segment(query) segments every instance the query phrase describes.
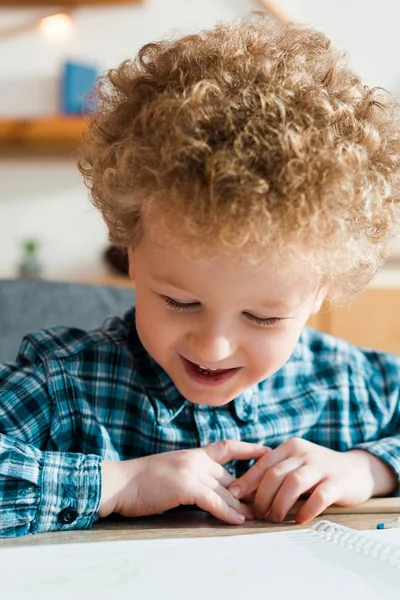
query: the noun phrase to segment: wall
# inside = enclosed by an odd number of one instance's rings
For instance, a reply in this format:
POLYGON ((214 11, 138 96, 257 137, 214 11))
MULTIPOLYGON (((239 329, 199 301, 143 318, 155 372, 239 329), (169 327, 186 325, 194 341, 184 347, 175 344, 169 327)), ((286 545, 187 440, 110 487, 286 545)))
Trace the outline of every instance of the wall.
MULTIPOLYGON (((218 20, 228 20, 260 6, 256 0, 144 0, 142 5, 79 9, 74 18, 74 37, 67 42, 55 44, 47 42, 35 31, 0 43, 0 114, 27 116, 57 112, 57 80, 60 61, 66 58, 85 58, 95 61, 101 70, 114 66, 127 57, 134 55, 141 45, 175 31, 186 32, 213 25, 218 20)), ((20 258, 19 249, 20 240, 27 236, 38 236, 41 241, 41 258, 47 275, 64 278, 75 276, 98 276, 106 271, 100 257, 106 246, 106 233, 100 219, 87 200, 87 194, 72 160, 2 159, 0 163, 0 276, 13 276, 20 258)), ((281 0, 280 7, 294 18, 311 24, 325 31, 338 46, 349 51, 350 63, 370 85, 378 84, 396 92, 400 91, 400 83, 397 66, 400 47, 400 39, 397 32, 400 14, 400 5, 392 0, 382 0, 378 6, 371 0, 365 0, 362 12, 359 0, 337 0, 329 3, 316 0, 281 0)), ((0 28, 34 17, 39 11, 0 10, 0 28)))

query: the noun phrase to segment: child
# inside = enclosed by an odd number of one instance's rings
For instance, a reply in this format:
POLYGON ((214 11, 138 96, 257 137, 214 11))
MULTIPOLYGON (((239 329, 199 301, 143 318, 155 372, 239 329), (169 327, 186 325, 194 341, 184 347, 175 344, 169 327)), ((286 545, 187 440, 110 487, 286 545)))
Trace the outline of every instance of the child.
POLYGON ((124 318, 110 318, 97 331, 55 328, 25 337, 16 363, 0 368, 0 485, 1 535, 12 536, 62 529, 88 528, 99 518, 114 512, 127 516, 151 515, 181 505, 196 505, 229 524, 238 524, 253 516, 279 523, 300 496, 309 495, 295 519, 302 524, 335 502, 348 507, 374 496, 398 494, 400 470, 399 357, 365 350, 304 327, 310 315, 318 311, 324 299, 351 298, 369 282, 386 257, 388 245, 396 231, 396 190, 399 174, 399 113, 394 101, 381 91, 370 90, 345 66, 324 35, 298 25, 278 26, 259 14, 242 21, 172 41, 145 45, 136 61, 127 61, 104 77, 97 90, 97 109, 81 147, 79 164, 94 201, 107 223, 111 242, 128 249, 130 277, 135 281, 137 304, 124 318))

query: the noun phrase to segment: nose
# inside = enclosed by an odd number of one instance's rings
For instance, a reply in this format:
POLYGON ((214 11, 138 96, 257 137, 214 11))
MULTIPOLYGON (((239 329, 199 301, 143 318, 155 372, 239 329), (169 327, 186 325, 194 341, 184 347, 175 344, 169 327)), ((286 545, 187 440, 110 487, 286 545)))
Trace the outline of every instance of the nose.
POLYGON ((205 326, 193 331, 189 335, 189 347, 194 360, 199 364, 213 365, 221 362, 234 354, 236 348, 231 336, 229 336, 224 332, 209 326, 205 326))

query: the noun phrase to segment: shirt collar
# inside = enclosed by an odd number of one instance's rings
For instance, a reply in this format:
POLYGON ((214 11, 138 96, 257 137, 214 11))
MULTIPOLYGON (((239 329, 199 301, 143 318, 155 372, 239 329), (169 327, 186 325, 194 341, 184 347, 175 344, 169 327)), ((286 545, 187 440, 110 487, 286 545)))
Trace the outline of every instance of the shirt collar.
MULTIPOLYGON (((170 422, 190 403, 179 391, 169 376, 149 354, 143 346, 139 338, 136 327, 136 312, 133 308, 125 314, 124 320, 129 332, 128 344, 135 361, 135 366, 146 390, 153 403, 157 420, 159 424, 170 422)), ((238 419, 244 422, 252 421, 257 418, 257 397, 255 393, 257 386, 252 386, 232 401, 232 408, 238 419)))
POLYGON ((258 411, 257 392, 258 386, 254 385, 246 390, 236 398, 232 402, 234 411, 238 419, 243 422, 249 422, 257 420, 258 411))

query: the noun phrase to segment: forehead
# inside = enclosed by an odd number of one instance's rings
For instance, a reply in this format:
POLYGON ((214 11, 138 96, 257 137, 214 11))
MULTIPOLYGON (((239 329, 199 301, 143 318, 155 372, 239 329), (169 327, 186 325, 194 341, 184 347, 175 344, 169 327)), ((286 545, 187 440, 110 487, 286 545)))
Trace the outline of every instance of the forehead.
POLYGON ((286 304, 290 305, 303 302, 316 287, 316 278, 310 276, 309 270, 285 261, 271 250, 264 249, 263 255, 259 251, 252 255, 239 249, 229 249, 211 245, 205 253, 195 248, 189 247, 161 228, 153 228, 151 235, 145 234, 136 251, 139 260, 149 276, 154 282, 201 297, 209 297, 221 299, 227 296, 245 301, 255 298, 260 302, 268 302, 269 306, 286 304))

